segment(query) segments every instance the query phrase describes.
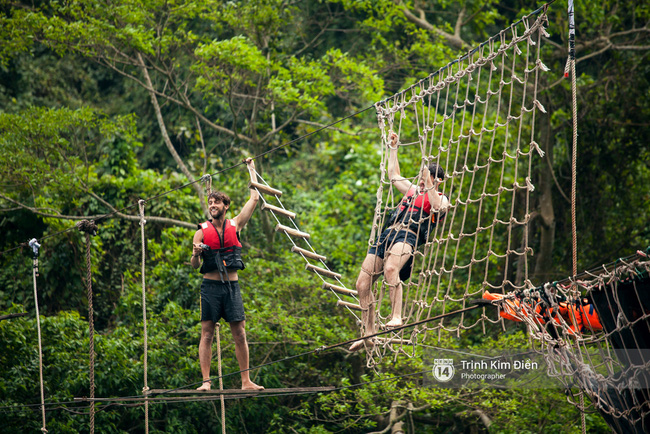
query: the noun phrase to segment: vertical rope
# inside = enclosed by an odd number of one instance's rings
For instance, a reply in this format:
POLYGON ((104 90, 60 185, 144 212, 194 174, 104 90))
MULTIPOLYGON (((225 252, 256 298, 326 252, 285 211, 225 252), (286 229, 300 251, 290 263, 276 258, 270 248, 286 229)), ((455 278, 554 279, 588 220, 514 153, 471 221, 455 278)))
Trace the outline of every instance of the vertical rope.
MULTIPOLYGON (((91 270, 90 239, 90 233, 85 233, 86 247, 87 287, 88 309, 89 331, 89 389, 90 387, 89 395, 91 400, 95 397, 94 368, 95 361, 94 338, 94 323, 93 298, 92 293, 91 270)), ((95 422, 94 401, 91 401, 90 406, 90 434, 94 433, 95 422)))
POLYGON ((199 180, 205 183, 205 198, 206 210, 208 213, 206 218, 211 219, 211 217, 208 210, 209 208, 209 196, 212 192, 212 176, 209 174, 204 174, 199 180))
POLYGON ((40 392, 41 401, 42 423, 41 431, 47 434, 44 400, 44 387, 43 370, 42 347, 42 342, 40 322, 40 314, 39 310, 37 286, 38 268, 38 257, 40 245, 35 238, 29 241, 29 245, 33 251, 33 278, 34 298, 36 314, 37 324, 38 348, 39 358, 39 370, 40 392))
POLYGON ((93 221, 83 220, 76 225, 79 230, 85 233, 86 251, 86 281, 88 305, 89 337, 89 397, 91 398, 89 406, 90 422, 90 434, 95 433, 95 409, 93 400, 95 396, 95 378, 94 367, 95 361, 94 338, 94 318, 93 299, 92 286, 91 263, 91 244, 90 235, 96 235, 97 226, 93 221))
MULTIPOLYGON (((142 279, 142 298, 143 320, 144 353, 143 363, 144 371, 144 381, 143 394, 147 395, 149 390, 147 373, 148 369, 148 345, 147 326, 146 303, 145 269, 146 259, 145 227, 146 221, 144 217, 144 200, 138 200, 139 207, 141 231, 142 255, 142 267, 141 271, 142 279)), ((145 399, 145 433, 149 432, 149 417, 148 399, 145 399)))
MULTIPOLYGON (((571 202, 572 236, 572 256, 573 260, 572 273, 574 277, 571 282, 573 295, 579 300, 580 296, 576 281, 577 271, 577 235, 576 210, 577 170, 577 138, 578 134, 577 129, 577 85, 575 65, 575 31, 574 0, 568 0, 568 7, 569 29, 569 53, 565 75, 566 78, 570 68, 571 80, 573 128, 572 145, 572 169, 571 202)), ((586 434, 586 421, 584 399, 584 392, 581 388, 580 395, 580 405, 582 429, 582 433, 586 434)))
MULTIPOLYGON (((218 362, 219 388, 220 392, 223 392, 222 362, 221 357, 220 332, 220 323, 216 323, 217 352, 218 362)), ((221 416, 222 434, 226 434, 225 411, 225 399, 223 393, 220 394, 221 410, 221 416)))

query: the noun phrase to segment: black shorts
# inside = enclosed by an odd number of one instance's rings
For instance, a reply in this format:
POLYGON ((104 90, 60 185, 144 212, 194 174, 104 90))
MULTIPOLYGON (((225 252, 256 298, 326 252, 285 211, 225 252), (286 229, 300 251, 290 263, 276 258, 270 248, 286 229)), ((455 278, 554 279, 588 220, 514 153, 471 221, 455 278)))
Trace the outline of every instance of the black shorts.
POLYGON ((201 321, 212 321, 216 323, 222 318, 227 322, 237 322, 245 320, 244 308, 239 285, 237 281, 223 282, 204 278, 201 285, 201 321))
POLYGON ((396 243, 403 242, 410 245, 415 249, 417 241, 417 236, 412 232, 405 230, 396 231, 392 229, 385 229, 382 233, 377 244, 370 247, 368 253, 375 255, 384 260, 386 250, 390 251, 391 247, 396 243))

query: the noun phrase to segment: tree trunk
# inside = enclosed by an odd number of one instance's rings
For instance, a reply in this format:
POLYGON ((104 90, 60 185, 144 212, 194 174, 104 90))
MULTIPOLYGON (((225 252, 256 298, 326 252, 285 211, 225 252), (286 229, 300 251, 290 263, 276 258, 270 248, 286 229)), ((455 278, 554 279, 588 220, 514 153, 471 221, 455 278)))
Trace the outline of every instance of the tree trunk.
MULTIPOLYGON (((550 134, 551 129, 549 116, 542 116, 540 119, 540 146, 545 153, 545 160, 540 164, 539 171, 539 175, 540 179, 539 184, 540 195, 539 204, 539 220, 540 233, 539 248, 535 265, 534 275, 536 283, 543 283, 549 281, 550 273, 552 269, 552 257, 554 245, 556 221, 553 203, 552 186, 553 188, 553 176, 551 170, 553 163, 553 147, 552 138, 550 134)), ((544 102, 548 108, 550 102, 544 102)))

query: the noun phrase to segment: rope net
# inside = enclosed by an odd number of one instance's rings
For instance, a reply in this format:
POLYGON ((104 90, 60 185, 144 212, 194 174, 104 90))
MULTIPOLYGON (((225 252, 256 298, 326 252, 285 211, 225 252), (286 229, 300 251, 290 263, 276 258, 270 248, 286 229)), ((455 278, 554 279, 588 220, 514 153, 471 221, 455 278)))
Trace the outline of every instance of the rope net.
MULTIPOLYGON (((419 235, 422 225, 428 225, 428 237, 418 240, 418 247, 412 253, 413 272, 400 275, 403 294, 402 323, 417 323, 439 315, 444 318, 397 331, 387 338, 373 340, 373 345, 366 345, 368 367, 376 366, 385 356, 413 355, 417 344, 450 333, 459 337, 462 330, 485 329, 491 322, 505 328, 504 319, 525 323, 535 350, 545 357, 549 376, 557 378, 567 390, 570 401, 584 413, 588 406, 596 408, 616 432, 650 432, 650 260, 645 252, 594 273, 586 272, 585 277, 536 287, 529 279, 528 261, 533 252, 529 244, 530 201, 534 188, 531 174, 537 158, 545 156, 535 140, 535 117, 546 112, 538 97, 539 76, 548 70, 540 58, 542 36, 546 36, 547 16, 543 12, 536 17, 527 16, 454 63, 443 68, 412 87, 376 104, 378 122, 382 137, 381 177, 368 249, 378 244, 383 231, 411 230, 419 235), (420 189, 415 194, 424 194, 420 183, 421 169, 434 162, 447 172, 437 191, 447 197, 450 205, 445 212, 432 209, 432 217, 411 214, 408 221, 389 218, 406 205, 387 173, 394 131, 399 137, 398 152, 400 175, 420 189), (480 303, 498 308, 478 309, 449 317, 444 315, 480 303), (581 395, 573 397, 571 387, 578 387, 581 395)), ((393 317, 390 288, 382 270, 373 274, 374 309, 360 306, 373 316, 371 326, 361 323, 362 335, 371 335, 375 326, 384 327, 393 317)))
POLYGON ((591 403, 576 402, 571 395, 568 399, 583 411, 592 406, 599 410, 611 427, 618 432, 650 432, 650 259, 646 253, 640 251, 631 258, 619 260, 610 267, 603 266, 599 272, 585 272, 582 277, 570 279, 565 283, 546 284, 534 290, 511 294, 504 310, 514 314, 514 320, 526 322, 530 334, 538 345, 536 350, 543 355, 547 363, 549 376, 556 377, 568 389, 578 387, 590 397, 591 403))
MULTIPOLYGON (((450 205, 435 227, 429 227, 429 236, 413 254, 413 270, 409 279, 402 279, 403 295, 402 319, 406 324, 467 307, 469 299, 480 298, 485 291, 502 293, 534 287, 528 278, 528 259, 533 252, 528 243, 527 227, 531 217, 529 206, 531 193, 534 189, 531 179, 532 160, 544 154, 534 140, 536 113, 545 109, 537 98, 539 75, 549 69, 540 60, 542 36, 546 36, 547 15, 542 13, 535 17, 525 17, 452 64, 448 65, 410 88, 376 105, 379 126, 384 144, 388 145, 391 130, 399 135, 398 158, 402 176, 418 186, 420 168, 435 163, 443 167, 447 175, 437 190, 449 199, 450 205)), ((429 334, 438 335, 444 331, 455 333, 481 325, 485 332, 485 322, 499 322, 499 316, 490 311, 481 310, 415 327, 406 339, 402 330, 368 353, 368 366, 375 365, 388 351, 410 353, 405 344, 415 344, 429 334)), ((381 177, 369 247, 377 243, 389 215, 399 207, 403 195, 393 190, 386 169, 389 150, 383 145, 381 177)), ((381 327, 389 317, 391 308, 387 295, 391 291, 383 278, 374 283, 376 322, 381 327)), ((405 229, 412 222, 390 226, 396 230, 405 229)), ((417 225, 429 224, 429 219, 422 219, 417 225)))

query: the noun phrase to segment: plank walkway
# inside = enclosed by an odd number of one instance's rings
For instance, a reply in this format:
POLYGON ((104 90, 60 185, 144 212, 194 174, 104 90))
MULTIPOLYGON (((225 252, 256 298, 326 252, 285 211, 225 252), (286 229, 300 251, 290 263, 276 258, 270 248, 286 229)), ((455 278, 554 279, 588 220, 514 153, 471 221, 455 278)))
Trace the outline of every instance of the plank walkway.
POLYGON ((233 389, 225 389, 221 391, 217 389, 213 389, 205 391, 201 391, 193 389, 151 389, 148 394, 149 396, 158 394, 171 395, 225 395, 247 395, 270 394, 292 394, 307 393, 326 392, 334 390, 335 386, 324 386, 320 387, 285 388, 265 389, 257 391, 253 390, 233 389))

